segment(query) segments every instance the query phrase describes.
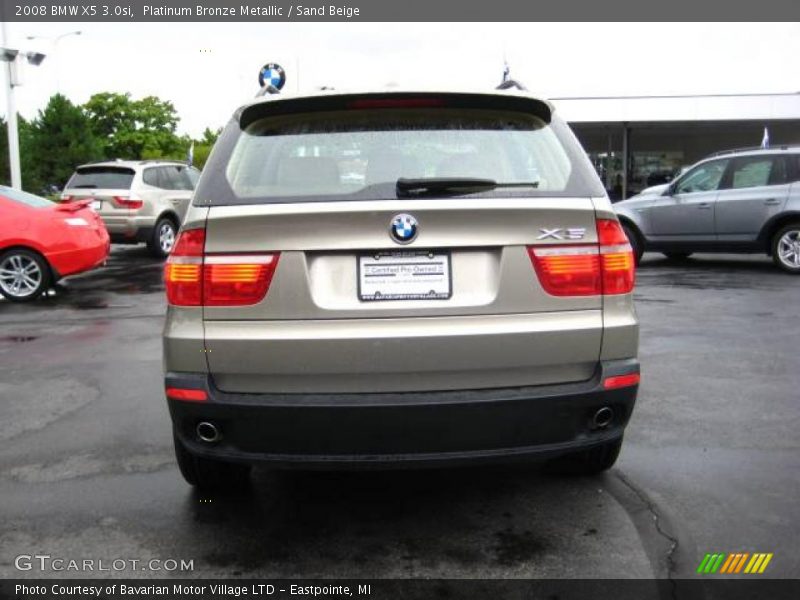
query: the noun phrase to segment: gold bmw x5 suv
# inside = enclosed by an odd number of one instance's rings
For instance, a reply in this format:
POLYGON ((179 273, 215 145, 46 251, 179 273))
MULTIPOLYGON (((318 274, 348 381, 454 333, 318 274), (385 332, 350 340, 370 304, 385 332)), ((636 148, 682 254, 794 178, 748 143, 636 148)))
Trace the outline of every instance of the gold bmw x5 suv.
POLYGON ((220 137, 205 168, 164 273, 169 306, 164 333, 165 390, 173 423, 177 461, 189 484, 222 487, 246 481, 250 466, 259 463, 280 467, 333 468, 444 465, 530 458, 551 461, 574 472, 593 473, 609 468, 615 462, 639 387, 638 324, 633 305, 634 263, 632 252, 601 184, 572 133, 548 103, 517 91, 481 93, 385 92, 348 93, 329 91, 308 95, 263 97, 238 109, 220 137))

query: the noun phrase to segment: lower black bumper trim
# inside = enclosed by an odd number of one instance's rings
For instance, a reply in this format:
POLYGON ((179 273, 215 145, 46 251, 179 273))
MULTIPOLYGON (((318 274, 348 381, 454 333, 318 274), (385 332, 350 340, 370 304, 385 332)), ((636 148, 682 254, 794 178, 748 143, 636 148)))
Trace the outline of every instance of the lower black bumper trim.
POLYGON ((206 389, 209 402, 188 402, 169 399, 168 404, 179 441, 193 454, 230 461, 261 462, 280 467, 326 468, 413 467, 551 458, 621 438, 635 404, 637 386, 605 390, 601 383, 609 376, 639 372, 636 360, 602 362, 595 376, 589 381, 565 385, 416 393, 354 394, 234 394, 219 391, 208 375, 167 373, 166 384, 170 387, 206 389), (198 422, 213 422, 222 433, 221 441, 211 444, 200 441, 195 433, 198 422), (611 407, 614 416, 609 426, 598 428, 591 419, 603 407, 611 407))

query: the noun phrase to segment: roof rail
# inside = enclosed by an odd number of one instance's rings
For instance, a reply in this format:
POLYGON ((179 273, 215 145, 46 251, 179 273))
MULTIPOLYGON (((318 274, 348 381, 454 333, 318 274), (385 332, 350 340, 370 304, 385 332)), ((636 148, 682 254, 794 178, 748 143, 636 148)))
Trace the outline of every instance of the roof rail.
POLYGON ((117 158, 111 158, 109 159, 105 159, 92 161, 85 163, 83 163, 84 166, 89 165, 101 164, 105 163, 114 162, 121 162, 125 159, 117 158))
POLYGON ((784 144, 777 146, 772 146, 765 148, 761 146, 757 146, 741 147, 724 150, 713 153, 707 156, 708 158, 741 152, 748 152, 760 150, 788 150, 795 146, 791 145, 784 144))
POLYGON ((84 163, 80 166, 86 166, 113 163, 123 163, 123 162, 144 164, 164 162, 175 163, 181 163, 186 162, 180 159, 163 158, 143 159, 133 159, 111 158, 109 159, 97 160, 84 163))

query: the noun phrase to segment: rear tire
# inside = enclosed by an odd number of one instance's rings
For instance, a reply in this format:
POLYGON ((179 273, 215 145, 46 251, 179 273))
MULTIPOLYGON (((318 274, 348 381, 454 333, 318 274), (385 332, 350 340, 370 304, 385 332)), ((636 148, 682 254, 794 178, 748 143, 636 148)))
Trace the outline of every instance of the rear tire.
POLYGON ((230 463, 196 456, 190 453, 179 439, 177 435, 173 434, 175 454, 180 471, 187 483, 200 489, 219 490, 241 490, 247 486, 249 482, 250 466, 236 463, 230 463))
POLYGON ((623 230, 632 248, 636 265, 638 265, 644 252, 643 244, 637 232, 630 226, 626 224, 622 224, 623 230))
POLYGON ((178 227, 174 220, 169 217, 162 217, 157 222, 150 238, 147 242, 147 246, 150 253, 157 258, 166 258, 171 251, 177 237, 178 227))
POLYGON ((780 268, 786 272, 793 274, 800 274, 800 222, 796 222, 783 227, 773 236, 771 248, 774 263, 780 268))
POLYGON ((622 438, 620 438, 591 448, 572 453, 554 460, 549 464, 549 471, 561 474, 585 476, 598 474, 611 468, 615 463, 619 455, 622 445, 622 438))
POLYGON ((0 254, 0 293, 11 302, 26 302, 36 299, 49 288, 52 279, 50 267, 46 260, 36 252, 22 248, 15 248, 0 254))
POLYGON ((664 252, 663 254, 667 259, 675 261, 681 261, 685 260, 693 254, 690 252, 664 252))

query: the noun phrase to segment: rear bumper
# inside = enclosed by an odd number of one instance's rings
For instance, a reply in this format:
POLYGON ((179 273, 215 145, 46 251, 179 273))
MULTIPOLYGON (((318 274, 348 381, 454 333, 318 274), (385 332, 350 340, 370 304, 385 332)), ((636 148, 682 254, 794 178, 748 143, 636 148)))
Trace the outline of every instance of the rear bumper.
POLYGON ((92 234, 96 239, 77 248, 53 254, 45 255, 53 271, 54 278, 57 280, 63 277, 80 273, 95 268, 107 259, 110 249, 109 236, 104 233, 101 238, 92 234))
POLYGON ((324 468, 371 468, 439 466, 530 459, 544 460, 620 438, 630 417, 636 398, 637 386, 607 390, 601 384, 609 376, 639 372, 638 363, 634 359, 604 362, 590 381, 562 385, 416 393, 342 394, 244 394, 220 392, 206 374, 167 373, 166 387, 204 389, 208 395, 208 402, 167 400, 177 436, 192 454, 237 462, 267 463, 279 467, 324 468), (213 422, 221 432, 221 440, 213 444, 200 441, 195 432, 198 422, 213 422), (614 419, 605 429, 592 426, 593 414, 604 406, 614 410, 614 419))
POLYGON ((101 216, 109 232, 113 243, 136 243, 145 242, 151 237, 155 224, 155 216, 132 216, 128 217, 116 216, 105 217, 101 216))

